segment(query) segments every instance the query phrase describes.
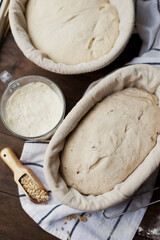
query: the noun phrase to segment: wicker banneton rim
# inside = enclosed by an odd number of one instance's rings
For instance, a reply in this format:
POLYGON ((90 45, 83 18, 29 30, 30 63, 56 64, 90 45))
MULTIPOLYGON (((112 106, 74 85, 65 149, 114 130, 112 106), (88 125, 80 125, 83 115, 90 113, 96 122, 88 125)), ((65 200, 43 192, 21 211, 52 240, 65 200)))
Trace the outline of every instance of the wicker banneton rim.
POLYGON ((13 35, 17 44, 25 56, 33 62, 44 69, 54 72, 64 74, 78 74, 82 73, 91 72, 102 68, 106 66, 112 62, 118 57, 125 47, 132 33, 133 28, 134 24, 134 5, 133 0, 110 0, 110 3, 117 9, 120 22, 119 25, 119 35, 111 51, 97 60, 85 63, 81 63, 76 65, 68 65, 60 63, 56 63, 48 58, 43 52, 36 49, 35 48, 30 40, 29 36, 27 32, 27 27, 25 17, 25 8, 28 0, 10 0, 9 16, 10 24, 13 35))

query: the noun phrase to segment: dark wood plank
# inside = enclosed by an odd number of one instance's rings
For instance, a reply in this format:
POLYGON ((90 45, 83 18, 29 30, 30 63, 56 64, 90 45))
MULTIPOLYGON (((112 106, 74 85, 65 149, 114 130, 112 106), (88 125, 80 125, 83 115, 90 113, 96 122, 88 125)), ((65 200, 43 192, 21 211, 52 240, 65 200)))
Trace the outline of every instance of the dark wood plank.
MULTIPOLYGON (((133 36, 130 40, 127 46, 121 55, 110 65, 98 71, 90 73, 78 75, 62 75, 53 73, 42 69, 37 66, 24 57, 14 41, 11 33, 9 33, 4 43, 0 47, 0 72, 7 70, 13 75, 14 79, 27 75, 40 75, 45 76, 56 82, 63 92, 67 103, 67 114, 82 96, 84 92, 90 83, 106 75, 117 68, 121 67, 135 56, 137 56, 141 46, 141 42, 138 36, 133 36)), ((22 209, 18 197, 17 187, 13 180, 13 174, 1 159, 0 164, 0 194, 1 198, 0 211, 0 239, 5 240, 26 240, 30 239, 39 240, 49 240, 58 239, 43 231, 22 209)), ((160 204, 158 204, 148 208, 147 212, 136 235, 135 234, 134 240, 141 240, 148 239, 155 240, 160 239, 160 234, 157 239, 156 236, 147 234, 151 228, 157 226, 159 224, 160 208, 160 204)), ((18 157, 20 157, 24 141, 21 139, 17 138, 7 131, 0 121, 0 149, 8 146, 14 149, 18 157)), ((1 97, 5 88, 4 84, 0 82, 0 95, 1 97)), ((160 198, 160 192, 156 192, 154 195, 153 200, 160 198)), ((159 176, 157 183, 159 185, 159 176)))
POLYGON ((30 218, 22 209, 19 202, 18 197, 14 197, 6 194, 0 194, 1 198, 1 204, 0 225, 0 239, 4 240, 5 239, 14 240, 12 239, 18 240, 41 239, 45 240, 49 240, 58 239, 44 231, 32 220, 30 218), (6 212, 10 212, 7 215, 6 212))
MULTIPOLYGON (((149 238, 153 240, 159 240, 160 238, 160 203, 153 205, 149 207, 142 221, 138 231, 137 234, 140 236, 146 237, 147 239, 149 238)), ((155 201, 160 199, 160 190, 158 190, 154 192, 153 196, 151 201, 155 201)), ((156 186, 160 186, 160 173, 157 179, 156 186)))

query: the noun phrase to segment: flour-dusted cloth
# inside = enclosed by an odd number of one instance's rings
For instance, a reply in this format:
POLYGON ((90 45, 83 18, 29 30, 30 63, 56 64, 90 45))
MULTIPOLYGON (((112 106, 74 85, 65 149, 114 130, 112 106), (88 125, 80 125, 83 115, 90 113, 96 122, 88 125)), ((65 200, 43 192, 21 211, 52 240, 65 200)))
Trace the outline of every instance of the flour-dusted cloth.
MULTIPOLYGON (((102 211, 100 211, 89 213, 85 213, 71 208, 65 205, 62 205, 50 191, 50 198, 47 204, 35 204, 30 201, 23 193, 21 189, 19 189, 20 198, 21 204, 23 208, 28 214, 38 225, 46 231, 61 239, 66 240, 68 239, 79 240, 83 239, 88 240, 128 240, 132 239, 143 217, 146 210, 144 208, 132 213, 111 220, 104 217, 102 211), (72 214, 76 215, 76 219, 68 220, 67 221, 66 217, 72 214), (78 216, 82 216, 86 217, 87 221, 82 223, 78 218, 78 216)), ((49 190, 46 183, 43 172, 43 162, 45 151, 47 147, 47 143, 37 143, 25 142, 21 158, 22 163, 26 166, 31 168, 35 173, 47 189, 49 190)), ((149 202, 152 195, 151 193, 148 193, 126 201, 114 207, 110 208, 106 210, 106 215, 110 216, 136 207, 140 206, 149 202)), ((153 188, 157 173, 154 173, 147 181, 139 191, 145 191, 153 188)))
MULTIPOLYGON (((104 217, 101 210, 90 214, 91 216, 86 213, 70 208, 60 203, 50 191, 50 199, 47 205, 41 204, 37 205, 29 201, 19 188, 20 200, 23 208, 34 221, 42 228, 46 231, 61 239, 69 239, 78 240, 82 239, 91 240, 89 239, 98 240, 120 240, 118 239, 126 240, 130 240, 133 238, 146 210, 145 208, 111 220, 104 217), (77 218, 69 221, 65 217, 72 214, 79 216, 86 216, 87 220, 86 222, 82 222, 77 218)), ((134 59, 128 64, 143 63, 149 63, 158 66, 160 65, 160 47, 159 41, 160 27, 160 23, 159 19, 160 15, 160 7, 159 1, 155 0, 144 1, 138 0, 136 7, 137 11, 136 23, 137 31, 143 40, 143 44, 140 56, 134 59)), ((43 161, 45 152, 47 147, 47 143, 33 143, 25 142, 21 160, 23 164, 31 168, 47 188, 43 173, 43 161)), ((146 194, 136 197, 106 210, 106 215, 111 215, 140 206, 149 202, 152 196, 151 192, 146 194)), ((157 173, 154 173, 140 189, 142 192, 147 190, 153 188, 157 173)))

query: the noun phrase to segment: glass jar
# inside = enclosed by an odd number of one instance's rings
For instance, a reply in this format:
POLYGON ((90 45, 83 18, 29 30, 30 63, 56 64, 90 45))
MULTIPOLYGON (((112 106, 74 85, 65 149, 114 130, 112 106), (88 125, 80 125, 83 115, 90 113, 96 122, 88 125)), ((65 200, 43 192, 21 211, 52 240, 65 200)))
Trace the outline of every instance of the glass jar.
POLYGON ((2 96, 0 104, 0 109, 1 119, 6 128, 13 134, 17 136, 18 137, 29 140, 40 140, 47 139, 52 136, 64 118, 66 107, 66 105, 64 97, 62 92, 58 86, 53 82, 47 78, 45 77, 35 75, 27 76, 20 78, 16 80, 13 80, 12 76, 6 71, 5 71, 0 74, 0 79, 3 83, 7 84, 7 87, 2 96), (45 84, 51 88, 57 95, 62 104, 62 112, 61 116, 56 125, 52 126, 54 127, 47 132, 45 132, 38 136, 34 136, 30 137, 22 135, 12 129, 11 128, 9 123, 8 122, 6 113, 6 109, 8 102, 8 101, 13 94, 19 89, 24 86, 30 83, 37 83, 35 82, 40 82, 45 84))

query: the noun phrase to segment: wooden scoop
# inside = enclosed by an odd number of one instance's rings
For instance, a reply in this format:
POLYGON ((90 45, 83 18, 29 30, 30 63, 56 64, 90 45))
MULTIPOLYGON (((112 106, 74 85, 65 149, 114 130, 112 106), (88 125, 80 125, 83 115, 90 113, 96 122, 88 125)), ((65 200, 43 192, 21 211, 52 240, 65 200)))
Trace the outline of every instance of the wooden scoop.
POLYGON ((49 195, 47 191, 44 186, 43 186, 39 180, 35 175, 29 168, 22 165, 22 164, 12 150, 13 149, 8 148, 4 148, 0 153, 0 155, 3 160, 13 172, 14 174, 14 178, 15 182, 19 185, 26 195, 32 202, 37 203, 42 203, 48 200, 49 199, 49 195))

